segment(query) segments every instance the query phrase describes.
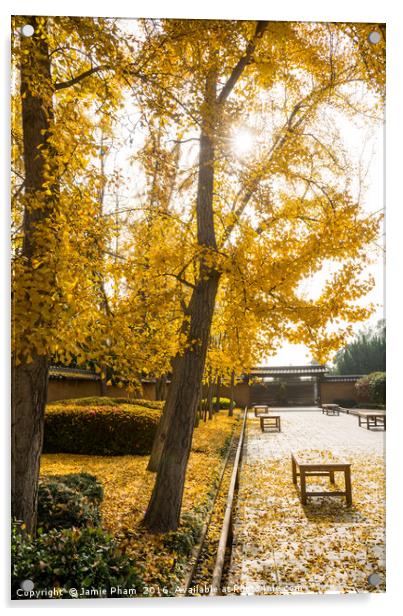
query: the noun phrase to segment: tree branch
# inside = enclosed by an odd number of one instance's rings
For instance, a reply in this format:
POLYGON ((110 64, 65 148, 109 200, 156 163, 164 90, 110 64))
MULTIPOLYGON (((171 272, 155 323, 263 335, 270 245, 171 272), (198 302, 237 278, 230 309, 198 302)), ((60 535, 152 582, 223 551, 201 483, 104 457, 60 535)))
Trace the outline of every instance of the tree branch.
POLYGON ((80 82, 91 75, 101 71, 111 68, 106 65, 99 65, 101 66, 94 67, 65 82, 59 82, 54 85, 55 91, 61 90, 72 86, 80 82))
POLYGON ((252 57, 256 47, 257 41, 263 34, 268 25, 269 21, 258 21, 256 27, 255 33, 253 37, 248 43, 245 54, 240 59, 232 71, 227 81, 223 87, 217 99, 217 103, 220 105, 226 101, 236 84, 245 68, 251 61, 252 57))

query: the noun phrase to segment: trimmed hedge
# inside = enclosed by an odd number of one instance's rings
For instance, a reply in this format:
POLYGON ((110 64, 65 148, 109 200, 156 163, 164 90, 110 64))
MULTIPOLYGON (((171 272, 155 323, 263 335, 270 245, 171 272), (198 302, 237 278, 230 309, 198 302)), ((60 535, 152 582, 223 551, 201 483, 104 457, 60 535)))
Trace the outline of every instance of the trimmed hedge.
POLYGON ((162 410, 164 405, 164 401, 158 401, 139 399, 126 398, 122 397, 113 398, 105 396, 95 397, 89 397, 68 399, 52 402, 47 406, 56 406, 60 405, 75 406, 112 406, 116 405, 127 404, 158 410, 162 410))
POLYGON ((58 475, 43 477, 39 480, 38 499, 38 527, 46 531, 53 529, 59 529, 75 527, 95 526, 99 524, 101 519, 99 505, 103 499, 103 489, 95 477, 87 473, 58 475))
MULTIPOLYGON (((142 572, 139 566, 134 560, 123 554, 115 540, 99 528, 53 530, 48 533, 40 534, 34 539, 22 532, 18 524, 13 524, 11 545, 12 551, 12 599, 46 598, 77 598, 75 593, 69 594, 69 589, 77 589, 78 594, 83 589, 105 589, 105 596, 116 596, 111 589, 118 586, 124 589, 136 589, 140 595, 143 586, 140 577, 142 572), (22 580, 31 580, 34 584, 34 592, 39 594, 30 596, 21 592, 20 585, 22 580), (49 595, 49 591, 55 595, 49 595)), ((85 593, 77 597, 86 598, 85 593)))
POLYGON ((110 406, 84 406, 63 404, 59 405, 54 404, 47 407, 45 416, 44 453, 71 453, 87 455, 127 455, 131 454, 146 455, 150 453, 159 420, 160 414, 154 409, 125 404, 110 406))

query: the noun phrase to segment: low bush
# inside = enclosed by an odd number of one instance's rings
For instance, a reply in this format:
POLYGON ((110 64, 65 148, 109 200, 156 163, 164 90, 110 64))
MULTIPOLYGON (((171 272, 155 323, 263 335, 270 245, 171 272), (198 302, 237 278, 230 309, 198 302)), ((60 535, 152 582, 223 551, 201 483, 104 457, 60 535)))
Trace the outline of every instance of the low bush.
POLYGON ((91 528, 63 530, 55 530, 40 534, 34 539, 22 532, 19 524, 13 524, 11 545, 12 551, 12 598, 76 598, 75 593, 69 594, 69 589, 77 589, 79 598, 86 598, 85 589, 103 589, 107 597, 116 596, 112 589, 119 586, 123 589, 136 589, 140 595, 142 589, 141 570, 136 562, 123 554, 115 540, 99 528, 91 528), (20 586, 22 580, 31 580, 34 584, 34 592, 39 594, 30 597, 22 593, 20 586), (85 593, 80 594, 83 588, 85 593), (53 595, 49 596, 49 590, 53 595))
POLYGON ((135 399, 130 401, 130 403, 147 408, 152 409, 158 410, 162 411, 163 407, 164 407, 165 401, 157 401, 141 399, 135 399))
POLYGON ((45 417, 44 453, 71 453, 87 455, 127 455, 132 454, 145 455, 150 453, 159 420, 160 414, 153 409, 126 404, 111 406, 85 406, 64 404, 60 405, 53 404, 47 407, 45 417))
POLYGON ((111 406, 125 404, 125 405, 129 404, 157 410, 162 410, 164 403, 163 401, 157 401, 141 399, 137 399, 120 397, 114 398, 104 396, 94 397, 75 398, 57 401, 49 404, 49 406, 67 405, 68 406, 111 406))
POLYGON ((360 402, 370 402, 378 404, 386 404, 386 372, 374 372, 358 380, 355 385, 360 402))
POLYGON ((386 404, 386 372, 375 372, 370 375, 370 388, 372 401, 378 404, 386 404))
MULTIPOLYGON (((220 397, 219 401, 219 406, 220 410, 228 410, 230 406, 230 398, 220 397)), ((213 396, 213 409, 215 405, 217 398, 213 396)), ((202 405, 206 405, 207 401, 208 400, 204 399, 201 401, 202 405)))
POLYGON ((101 519, 99 506, 103 498, 103 489, 95 477, 87 473, 47 476, 40 478, 38 493, 38 527, 46 531, 54 528, 59 529, 75 527, 95 526, 99 524, 101 519))
POLYGON ((197 542, 200 536, 202 529, 202 523, 203 519, 206 514, 206 511, 198 512, 197 510, 192 513, 186 512, 182 515, 180 527, 177 531, 171 531, 165 534, 163 541, 164 548, 169 551, 178 554, 179 556, 188 557, 191 553, 194 546, 197 542))
POLYGON ((357 406, 358 409, 381 410, 385 410, 385 405, 370 403, 359 403, 357 406))
POLYGON ((86 472, 81 472, 79 473, 74 473, 63 475, 55 475, 51 477, 52 479, 56 478, 69 487, 78 491, 88 498, 92 502, 99 505, 102 501, 104 496, 102 485, 98 481, 96 477, 86 472))
POLYGON ((353 399, 347 399, 342 398, 340 399, 334 399, 332 403, 337 404, 341 407, 344 408, 353 408, 357 406, 357 401, 353 399))

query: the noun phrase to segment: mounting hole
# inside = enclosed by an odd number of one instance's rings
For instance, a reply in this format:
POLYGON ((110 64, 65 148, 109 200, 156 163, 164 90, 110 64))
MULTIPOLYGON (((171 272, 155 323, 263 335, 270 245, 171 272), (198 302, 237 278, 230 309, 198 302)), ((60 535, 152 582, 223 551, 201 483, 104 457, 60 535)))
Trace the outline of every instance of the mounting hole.
POLYGON ((368 576, 368 581, 370 585, 374 586, 378 586, 381 582, 380 575, 377 573, 373 573, 368 576))
POLYGON ((34 583, 32 580, 26 579, 21 582, 20 587, 24 592, 28 592, 32 591, 34 587, 34 583))
POLYGON ((381 38, 381 36, 379 32, 377 31, 373 31, 368 35, 368 39, 371 44, 377 44, 380 42, 381 38))
POLYGON ((34 33, 34 29, 32 25, 30 24, 25 24, 25 25, 21 27, 21 34, 25 37, 31 37, 34 33))

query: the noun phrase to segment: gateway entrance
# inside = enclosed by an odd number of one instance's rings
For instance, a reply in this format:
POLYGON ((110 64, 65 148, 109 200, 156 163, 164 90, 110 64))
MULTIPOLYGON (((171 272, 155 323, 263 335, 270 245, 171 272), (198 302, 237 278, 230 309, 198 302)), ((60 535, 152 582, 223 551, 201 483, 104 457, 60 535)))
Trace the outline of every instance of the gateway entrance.
POLYGON ((327 371, 327 366, 312 365, 314 366, 266 367, 261 367, 253 368, 248 376, 248 379, 259 379, 259 382, 251 385, 250 394, 250 404, 266 404, 270 406, 313 406, 320 403, 320 393, 319 383, 321 378, 327 371))

